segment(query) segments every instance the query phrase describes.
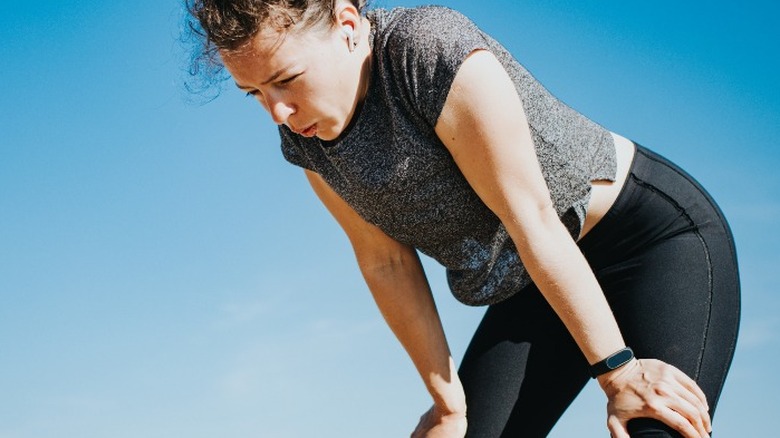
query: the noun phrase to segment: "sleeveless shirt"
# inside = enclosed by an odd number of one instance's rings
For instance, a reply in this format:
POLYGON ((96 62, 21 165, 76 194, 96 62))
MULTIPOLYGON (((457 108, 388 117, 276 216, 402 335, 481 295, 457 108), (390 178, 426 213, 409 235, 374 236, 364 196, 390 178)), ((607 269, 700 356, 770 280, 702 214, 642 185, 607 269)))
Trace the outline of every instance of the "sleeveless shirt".
POLYGON ((493 304, 511 296, 531 281, 505 228, 469 185, 434 130, 454 77, 465 58, 476 49, 488 50, 496 56, 512 79, 523 104, 537 156, 555 208, 567 230, 576 239, 584 222, 592 180, 615 180, 616 156, 612 137, 608 131, 570 108, 553 96, 497 42, 460 13, 444 7, 376 9, 366 13, 371 24, 372 68, 368 90, 361 108, 345 133, 335 142, 326 144, 316 138, 306 138, 293 133, 285 126, 280 126, 281 147, 285 160, 318 173, 360 216, 399 242, 410 245, 441 263, 446 269, 450 289, 457 300, 470 305, 493 304))

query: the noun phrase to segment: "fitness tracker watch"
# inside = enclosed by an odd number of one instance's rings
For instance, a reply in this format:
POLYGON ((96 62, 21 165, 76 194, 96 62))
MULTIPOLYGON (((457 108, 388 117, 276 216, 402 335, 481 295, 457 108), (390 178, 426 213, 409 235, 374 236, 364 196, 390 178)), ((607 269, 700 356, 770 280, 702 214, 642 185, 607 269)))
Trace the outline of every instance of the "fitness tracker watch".
POLYGON ((617 369, 626 364, 635 357, 631 347, 626 347, 609 356, 605 359, 594 364, 590 365, 590 372, 592 377, 595 378, 610 371, 617 369))

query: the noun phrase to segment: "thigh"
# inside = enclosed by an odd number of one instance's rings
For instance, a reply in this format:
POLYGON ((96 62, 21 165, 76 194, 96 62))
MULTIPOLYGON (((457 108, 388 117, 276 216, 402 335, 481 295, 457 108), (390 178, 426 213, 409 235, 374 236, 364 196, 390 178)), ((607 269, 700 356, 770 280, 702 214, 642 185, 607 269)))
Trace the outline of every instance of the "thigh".
MULTIPOLYGON (((713 415, 731 359, 733 343, 733 336, 716 336, 712 334, 712 326, 719 324, 735 325, 715 317, 713 296, 710 286, 710 271, 700 259, 705 257, 701 251, 696 251, 697 240, 680 237, 656 246, 626 265, 620 274, 619 286, 613 287, 608 280, 602 283, 609 302, 627 345, 632 346, 638 358, 655 358, 676 366, 695 380, 706 395, 713 415), (723 352, 716 360, 712 360, 713 352, 723 352)), ((643 419, 629 422, 629 432, 635 437, 675 437, 680 436, 658 421, 643 419)))
POLYGON ((489 307, 466 352, 459 373, 466 392, 469 423, 467 437, 474 438, 523 437, 545 437, 588 380, 587 362, 563 324, 534 286, 529 286, 508 300, 489 307))
MULTIPOLYGON (((640 358, 656 358, 676 366, 695 380, 705 393, 713 414, 733 357, 739 322, 739 280, 733 241, 729 228, 719 209, 705 191, 685 173, 661 157, 640 148, 628 182, 616 209, 598 230, 580 243, 601 284, 626 341, 640 358)), ((628 424, 633 436, 676 436, 664 426, 650 420, 638 420, 628 424)))
POLYGON ((640 256, 630 260, 619 273, 611 272, 621 278, 616 282, 602 280, 602 286, 627 344, 631 346, 638 357, 659 359, 676 366, 697 381, 707 395, 711 408, 715 407, 732 357, 737 331, 737 312, 731 305, 733 292, 714 288, 712 268, 708 261, 709 257, 697 236, 681 235, 647 250, 640 256))

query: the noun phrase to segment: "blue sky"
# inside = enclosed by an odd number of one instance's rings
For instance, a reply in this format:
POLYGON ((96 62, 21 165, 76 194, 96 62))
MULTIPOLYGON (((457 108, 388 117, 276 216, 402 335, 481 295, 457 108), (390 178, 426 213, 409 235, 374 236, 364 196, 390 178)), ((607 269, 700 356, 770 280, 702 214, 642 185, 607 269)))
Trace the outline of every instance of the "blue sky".
MULTIPOLYGON (((182 12, 178 2, 83 2, 3 2, 0 6, 0 212, 0 438, 124 437, 394 437, 407 435, 430 402, 414 369, 380 318, 357 271, 346 238, 308 188, 300 170, 283 162, 273 124, 257 105, 229 86, 215 102, 192 105, 182 87, 185 50, 177 40, 182 12)), ((754 0, 742 2, 497 1, 491 2, 440 1, 465 13, 502 42, 556 95, 594 120, 679 162, 710 190, 732 222, 743 278, 743 319, 738 351, 714 423, 719 436, 766 436, 774 431, 780 384, 780 302, 777 295, 779 188, 780 87, 775 83, 780 62, 780 9, 775 2, 754 0)), ((449 296, 441 269, 426 259, 426 265, 456 360, 460 357, 484 309, 464 307, 449 296)), ((604 436, 604 397, 590 385, 554 430, 553 436, 604 436)), ((383 0, 376 7, 418 4, 383 0)))

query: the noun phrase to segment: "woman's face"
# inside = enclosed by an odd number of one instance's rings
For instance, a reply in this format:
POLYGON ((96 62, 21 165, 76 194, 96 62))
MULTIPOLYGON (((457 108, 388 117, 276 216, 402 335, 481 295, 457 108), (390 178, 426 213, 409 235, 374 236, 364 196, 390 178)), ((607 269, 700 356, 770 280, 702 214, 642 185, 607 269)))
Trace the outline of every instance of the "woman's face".
POLYGON ((236 52, 221 52, 223 62, 240 89, 255 97, 271 116, 275 123, 285 125, 298 134, 308 137, 316 136, 323 140, 335 140, 348 125, 361 98, 361 68, 366 58, 364 50, 350 51, 346 36, 339 26, 317 26, 301 31, 295 29, 282 33, 275 30, 264 30, 254 37, 246 48, 236 52))

